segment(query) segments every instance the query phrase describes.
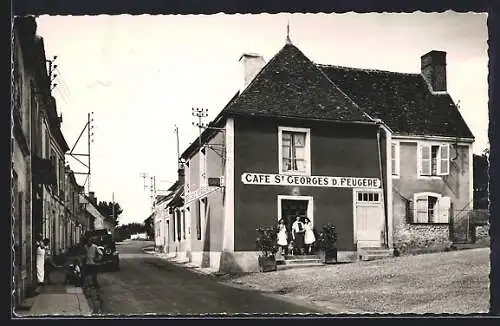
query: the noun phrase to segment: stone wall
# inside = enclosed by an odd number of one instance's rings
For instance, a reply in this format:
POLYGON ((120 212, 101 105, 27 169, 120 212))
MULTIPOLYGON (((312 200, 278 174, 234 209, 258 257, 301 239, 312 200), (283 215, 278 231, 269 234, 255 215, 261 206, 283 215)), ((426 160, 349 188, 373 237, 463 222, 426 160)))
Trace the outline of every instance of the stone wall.
POLYGON ((400 254, 422 253, 427 252, 433 252, 446 250, 450 247, 452 243, 449 238, 449 225, 422 225, 404 224, 406 225, 399 227, 394 236, 394 245, 395 251, 400 254))

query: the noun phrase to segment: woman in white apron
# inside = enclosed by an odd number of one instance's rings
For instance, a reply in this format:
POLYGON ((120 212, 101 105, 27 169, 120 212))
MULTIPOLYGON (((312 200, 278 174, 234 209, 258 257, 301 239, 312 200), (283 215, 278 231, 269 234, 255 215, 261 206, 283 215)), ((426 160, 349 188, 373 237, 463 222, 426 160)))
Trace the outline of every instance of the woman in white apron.
POLYGON ((283 219, 282 218, 279 222, 277 238, 277 242, 278 246, 280 246, 282 253, 286 255, 287 253, 287 247, 288 243, 287 238, 287 232, 285 224, 283 219))
POLYGON ((37 237, 36 248, 36 268, 37 280, 39 285, 43 285, 45 276, 45 247, 42 241, 41 235, 40 237, 37 237))
POLYGON ((304 243, 306 246, 306 250, 307 254, 311 254, 312 244, 316 241, 315 237, 312 224, 310 220, 306 217, 305 220, 304 226, 305 228, 304 243))

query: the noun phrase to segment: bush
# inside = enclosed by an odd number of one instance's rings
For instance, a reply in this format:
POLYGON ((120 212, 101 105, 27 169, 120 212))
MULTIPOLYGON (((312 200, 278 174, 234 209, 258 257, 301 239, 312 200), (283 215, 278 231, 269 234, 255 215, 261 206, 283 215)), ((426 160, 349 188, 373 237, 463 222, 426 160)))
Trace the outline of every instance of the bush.
POLYGON ((274 256, 278 252, 279 248, 277 242, 278 227, 263 227, 261 226, 256 229, 258 236, 256 240, 256 246, 257 250, 261 251, 264 257, 274 256))
POLYGON ((317 240, 318 248, 319 248, 323 250, 328 251, 336 248, 337 234, 335 226, 331 224, 326 224, 328 225, 324 225, 321 231, 317 240))

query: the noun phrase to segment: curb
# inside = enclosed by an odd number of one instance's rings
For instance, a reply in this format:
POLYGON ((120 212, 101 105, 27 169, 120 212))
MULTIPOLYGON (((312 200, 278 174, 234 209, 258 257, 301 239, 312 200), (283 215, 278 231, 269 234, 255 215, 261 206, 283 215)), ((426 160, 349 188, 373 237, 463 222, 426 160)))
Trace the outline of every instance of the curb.
MULTIPOLYGON (((243 290, 256 291, 260 293, 264 296, 268 297, 293 304, 303 307, 315 310, 318 312, 312 314, 337 314, 343 312, 337 311, 332 311, 332 309, 328 309, 320 305, 315 304, 311 303, 304 299, 298 298, 294 298, 285 296, 269 291, 257 289, 247 285, 230 282, 222 280, 218 280, 219 283, 226 286, 243 290)), ((162 257, 157 253, 153 251, 145 250, 148 247, 141 249, 146 253, 159 258, 168 262, 178 267, 181 267, 189 271, 202 275, 208 276, 216 280, 219 276, 230 275, 222 273, 205 271, 199 267, 195 266, 185 266, 190 263, 179 263, 170 259, 172 258, 162 257)), ((351 312, 346 313, 351 315, 351 312)))
POLYGON ((142 248, 143 252, 154 256, 158 258, 166 261, 178 267, 181 267, 198 274, 203 275, 209 276, 213 278, 214 278, 218 277, 217 272, 207 271, 203 271, 203 269, 197 266, 193 265, 187 265, 191 263, 188 262, 184 263, 180 263, 175 261, 171 258, 167 257, 162 257, 157 253, 151 250, 145 250, 145 249, 150 247, 145 247, 147 248, 142 248))

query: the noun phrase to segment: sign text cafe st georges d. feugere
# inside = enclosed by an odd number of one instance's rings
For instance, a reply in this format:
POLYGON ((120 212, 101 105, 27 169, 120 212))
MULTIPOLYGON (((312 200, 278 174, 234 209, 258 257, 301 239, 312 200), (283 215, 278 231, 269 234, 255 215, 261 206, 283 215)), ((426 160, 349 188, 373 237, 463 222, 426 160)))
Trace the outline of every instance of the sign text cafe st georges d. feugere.
POLYGON ((380 179, 376 178, 343 177, 321 176, 304 176, 294 175, 272 174, 250 173, 243 173, 241 176, 241 180, 244 184, 261 185, 272 185, 295 186, 327 187, 340 188, 371 188, 376 189, 381 187, 380 179))

